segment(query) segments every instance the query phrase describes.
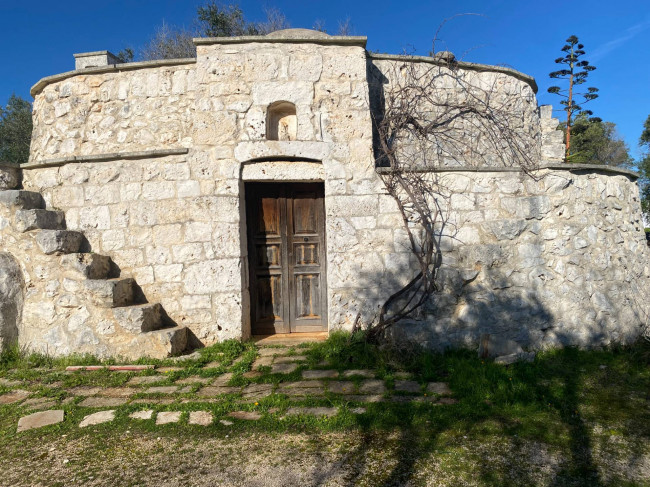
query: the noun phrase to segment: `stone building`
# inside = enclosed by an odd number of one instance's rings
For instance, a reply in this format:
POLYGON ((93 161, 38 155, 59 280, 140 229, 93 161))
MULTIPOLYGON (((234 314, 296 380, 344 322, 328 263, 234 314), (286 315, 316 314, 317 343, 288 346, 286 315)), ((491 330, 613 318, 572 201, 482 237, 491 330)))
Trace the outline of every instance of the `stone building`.
MULTIPOLYGON (((525 132, 535 144, 532 154, 539 164, 535 179, 518 169, 499 165, 443 164, 428 169, 449 179, 451 211, 460 223, 445 247, 446 283, 414 319, 395 328, 395 333, 430 347, 475 346, 482 334, 498 335, 534 349, 568 344, 591 346, 634 340, 647 322, 650 282, 649 254, 644 242, 636 174, 624 170, 562 164, 562 135, 549 107, 537 107, 533 78, 507 68, 429 58, 377 55, 365 50, 365 37, 334 37, 313 31, 295 29, 258 37, 196 39, 197 58, 120 64, 108 51, 75 54, 76 70, 43 78, 32 88, 34 125, 30 161, 19 170, 3 167, 0 182, 0 338, 54 354, 89 352, 99 355, 164 356, 229 338, 248 339, 251 335, 349 329, 357 318, 369 322, 385 299, 411 279, 415 270, 399 211, 378 177, 372 120, 402 65, 441 66, 495 87, 517 116, 515 131, 525 132)), ((480 134, 467 140, 467 148, 480 139, 480 134)))

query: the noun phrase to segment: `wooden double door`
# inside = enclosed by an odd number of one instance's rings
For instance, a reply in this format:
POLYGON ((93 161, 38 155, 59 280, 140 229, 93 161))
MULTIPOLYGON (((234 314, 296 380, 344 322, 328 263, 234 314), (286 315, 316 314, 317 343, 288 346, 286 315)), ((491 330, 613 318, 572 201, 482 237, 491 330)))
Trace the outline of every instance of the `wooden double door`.
POLYGON ((247 183, 245 188, 246 198, 249 266, 250 272, 251 315, 252 335, 265 335, 279 333, 327 331, 324 214, 324 191, 322 183, 247 183))

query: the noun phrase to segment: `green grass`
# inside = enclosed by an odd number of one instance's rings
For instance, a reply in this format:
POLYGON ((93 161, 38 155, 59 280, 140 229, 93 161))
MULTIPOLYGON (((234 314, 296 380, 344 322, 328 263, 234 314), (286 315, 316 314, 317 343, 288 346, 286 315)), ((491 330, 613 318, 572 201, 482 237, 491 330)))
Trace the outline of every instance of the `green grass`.
MULTIPOLYGON (((128 429, 134 433, 166 435, 180 441, 228 434, 232 437, 258 432, 277 434, 301 432, 310 435, 332 432, 355 432, 371 438, 390 434, 404 438, 405 446, 398 442, 389 447, 407 469, 414 468, 414 462, 432 455, 460 454, 454 445, 468 437, 480 447, 493 444, 514 445, 530 442, 541 444, 564 459, 559 473, 560 485, 604 485, 599 476, 604 467, 597 462, 592 452, 605 450, 611 458, 628 458, 648 451, 650 435, 650 344, 642 340, 633 346, 594 351, 583 351, 571 348, 540 353, 532 363, 517 363, 506 367, 478 358, 475 351, 461 350, 433 353, 415 348, 398 350, 367 343, 362 334, 333 333, 327 341, 296 348, 293 353, 307 355, 307 363, 289 375, 271 374, 269 368, 262 368, 263 376, 247 379, 241 375, 250 369, 257 353, 254 344, 227 341, 201 350, 198 358, 186 362, 156 361, 159 365, 176 365, 183 368, 162 377, 162 385, 190 375, 210 376, 230 372, 234 374, 231 384, 272 383, 301 380, 301 370, 333 368, 338 370, 371 369, 391 387, 399 374, 407 373, 411 379, 424 384, 433 381, 448 382, 457 404, 441 406, 424 403, 398 403, 358 404, 333 394, 322 397, 290 398, 277 393, 259 400, 257 404, 238 404, 235 396, 225 395, 219 403, 209 403, 189 393, 183 395, 188 403, 168 405, 129 405, 119 408, 116 421, 93 429, 93 434, 108 441, 128 429), (210 410, 218 421, 204 429, 184 424, 161 427, 150 421, 134 421, 127 418, 130 412, 148 407, 157 410, 210 410), (339 415, 328 419, 305 416, 283 416, 287 408, 293 406, 332 406, 340 408, 339 415), (231 428, 217 422, 236 409, 262 412, 262 420, 255 422, 236 421, 231 428), (367 409, 364 414, 353 414, 351 410, 360 405, 367 409), (210 362, 218 362, 217 368, 202 368, 210 362)), ((65 398, 65 389, 81 385, 111 387, 121 386, 135 375, 148 375, 156 372, 124 373, 101 371, 65 374, 61 370, 70 363, 114 363, 90 357, 51 358, 11 348, 0 356, 0 377, 24 380, 27 388, 40 396, 65 398)), ((0 406, 0 450, 15 442, 31 442, 65 433, 72 441, 88 433, 75 427, 89 410, 68 403, 66 419, 62 424, 17 435, 14 430, 17 420, 27 410, 17 405, 0 406)), ((482 474, 484 485, 518 485, 496 466, 482 474)), ((619 479, 619 485, 644 485, 619 479)), ((0 385, 0 393, 11 388, 0 385)))

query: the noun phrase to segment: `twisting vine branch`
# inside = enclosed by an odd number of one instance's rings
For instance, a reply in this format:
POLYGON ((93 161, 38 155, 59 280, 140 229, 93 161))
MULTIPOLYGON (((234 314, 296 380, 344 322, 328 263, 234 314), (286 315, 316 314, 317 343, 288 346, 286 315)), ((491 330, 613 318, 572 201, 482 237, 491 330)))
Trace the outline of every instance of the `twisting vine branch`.
POLYGON ((428 63, 411 61, 407 58, 403 61, 386 61, 381 67, 382 74, 380 110, 373 113, 376 142, 377 170, 387 192, 396 202, 417 269, 413 278, 384 302, 369 333, 370 339, 378 339, 390 327, 399 321, 412 316, 439 290, 439 273, 443 260, 443 251, 449 239, 453 239, 458 230, 458 223, 450 219, 452 189, 437 168, 448 166, 505 166, 518 167, 529 174, 538 167, 540 140, 539 124, 535 116, 536 103, 532 92, 527 93, 521 84, 504 74, 489 72, 479 72, 460 69, 453 59, 428 63))

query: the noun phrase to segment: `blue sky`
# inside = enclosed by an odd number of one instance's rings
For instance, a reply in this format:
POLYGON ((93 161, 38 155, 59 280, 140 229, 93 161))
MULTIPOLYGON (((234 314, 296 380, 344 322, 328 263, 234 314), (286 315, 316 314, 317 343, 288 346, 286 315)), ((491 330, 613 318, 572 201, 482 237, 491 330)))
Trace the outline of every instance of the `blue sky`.
MULTIPOLYGON (((561 55, 560 49, 567 37, 575 33, 585 45, 586 57, 598 69, 590 75, 588 86, 599 87, 601 97, 586 106, 603 119, 614 122, 636 157, 639 153, 637 143, 643 122, 650 113, 650 1, 646 0, 588 0, 568 2, 533 2, 529 0, 452 0, 443 1, 375 0, 371 1, 335 0, 275 0, 266 2, 243 0, 238 2, 250 20, 263 20, 265 6, 275 7, 284 12, 293 27, 311 27, 316 19, 322 20, 330 33, 336 33, 338 22, 349 17, 355 34, 368 36, 368 50, 393 53, 413 51, 417 54, 427 54, 431 47, 431 41, 441 21, 458 13, 476 13, 482 15, 457 17, 444 25, 437 48, 451 50, 468 61, 509 66, 535 77, 539 86, 538 102, 558 106, 558 97, 545 92, 552 81, 547 74, 557 68, 553 60, 561 55)), ((0 104, 4 105, 12 92, 31 100, 28 89, 42 77, 74 69, 73 53, 106 49, 116 52, 126 46, 141 47, 161 22, 191 27, 201 1, 159 0, 30 1, 0 0, 0 20, 3 27, 0 31, 0 104)))

